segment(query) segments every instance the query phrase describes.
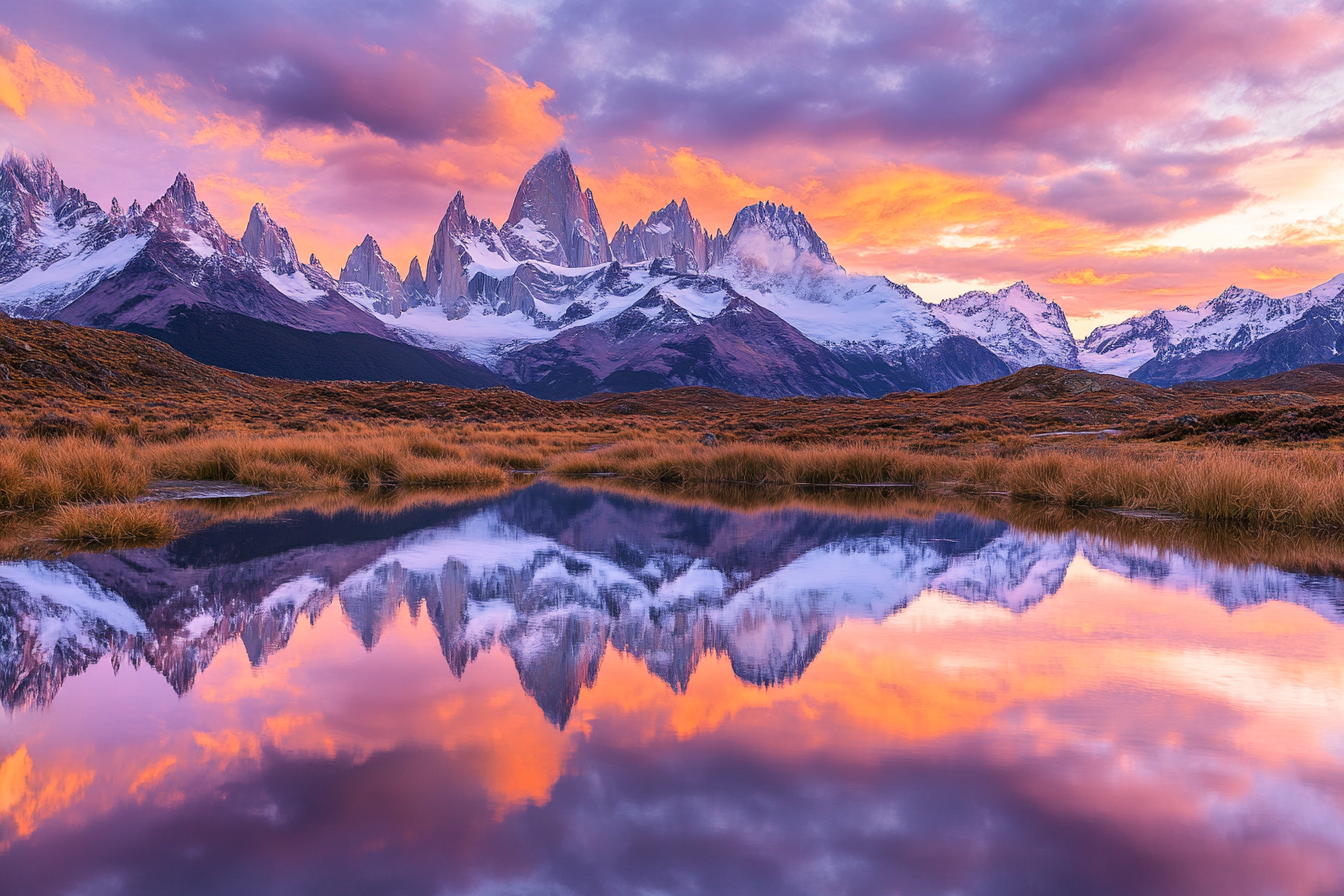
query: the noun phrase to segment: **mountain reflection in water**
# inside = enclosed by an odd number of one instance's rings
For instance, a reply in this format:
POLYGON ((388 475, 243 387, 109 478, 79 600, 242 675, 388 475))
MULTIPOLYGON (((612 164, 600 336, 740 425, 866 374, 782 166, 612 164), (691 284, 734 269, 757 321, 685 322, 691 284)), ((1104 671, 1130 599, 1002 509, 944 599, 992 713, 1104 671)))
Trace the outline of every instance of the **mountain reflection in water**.
POLYGON ((947 512, 916 519, 782 509, 742 512, 541 483, 500 497, 383 515, 296 513, 216 525, 162 548, 0 564, 0 824, 0 877, 26 893, 607 892, 1326 893, 1344 886, 1344 581, 1261 566, 1236 567, 1081 533, 1037 535, 995 520, 947 512))

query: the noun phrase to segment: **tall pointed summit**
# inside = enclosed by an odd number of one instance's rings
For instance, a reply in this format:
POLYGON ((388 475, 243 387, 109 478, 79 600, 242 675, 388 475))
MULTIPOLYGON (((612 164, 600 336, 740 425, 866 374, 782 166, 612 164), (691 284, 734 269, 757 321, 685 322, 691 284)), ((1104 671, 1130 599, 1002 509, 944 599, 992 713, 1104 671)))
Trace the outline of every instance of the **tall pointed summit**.
POLYGON ((583 190, 566 149, 560 148, 548 153, 527 174, 521 183, 502 233, 506 247, 519 260, 537 260, 570 267, 584 267, 612 261, 610 246, 592 192, 583 190))
POLYGON ((144 210, 144 219, 193 246, 192 236, 201 237, 207 246, 195 245, 198 251, 208 254, 212 250, 228 257, 242 257, 247 254, 240 243, 229 235, 203 202, 198 199, 193 182, 184 173, 179 173, 167 191, 144 210))
POLYGON ((290 274, 297 270, 299 264, 297 252, 287 229, 279 226, 272 218, 263 204, 258 203, 253 206, 246 229, 241 239, 242 245, 249 255, 269 265, 276 274, 290 274))

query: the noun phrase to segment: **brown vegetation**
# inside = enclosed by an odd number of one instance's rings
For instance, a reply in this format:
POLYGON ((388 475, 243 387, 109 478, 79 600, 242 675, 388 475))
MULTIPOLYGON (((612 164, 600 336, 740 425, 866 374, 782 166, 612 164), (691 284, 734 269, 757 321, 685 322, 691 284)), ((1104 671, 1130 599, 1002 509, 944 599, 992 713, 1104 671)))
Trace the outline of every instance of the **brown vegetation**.
POLYGON ((1145 438, 1212 442, 1315 441, 1344 436, 1344 365, 1319 365, 1253 382, 1196 384, 1165 390, 1115 376, 1033 367, 996 381, 932 394, 901 393, 874 400, 843 398, 758 400, 711 389, 691 387, 626 395, 602 395, 581 401, 548 402, 505 388, 470 390, 414 383, 306 383, 252 377, 199 364, 150 338, 48 322, 0 319, 0 428, 39 437, 81 435, 104 440, 119 430, 145 441, 174 441, 209 431, 314 432, 344 429, 354 423, 477 426, 525 424, 538 432, 553 428, 592 434, 594 442, 611 442, 616 434, 634 431, 690 436, 710 431, 721 441, 754 441, 799 444, 847 439, 896 441, 929 452, 1062 430, 1117 428, 1145 438))
POLYGON ((48 522, 52 538, 62 544, 73 547, 104 547, 141 546, 166 543, 179 533, 179 525, 173 514, 161 504, 138 503, 134 504, 69 505, 57 509, 48 522))
POLYGON ((1110 508, 1173 514, 1191 520, 1240 523, 1259 526, 1344 529, 1344 454, 1330 449, 1242 449, 1214 447, 1201 450, 1133 443, 1096 446, 1039 447, 1023 452, 936 454, 867 445, 796 448, 774 445, 701 446, 697 445, 630 445, 560 458, 550 468, 555 475, 571 478, 604 474, 663 484, 743 483, 766 485, 897 485, 933 487, 969 493, 1000 494, 1014 498, 1081 508, 1110 508))
MULTIPOLYGON (((709 389, 687 388, 550 403, 508 389, 467 390, 413 383, 300 383, 245 376, 195 363, 152 339, 50 323, 0 319, 0 517, 17 513, 83 520, 132 512, 104 508, 78 517, 72 506, 124 507, 158 479, 227 480, 274 490, 373 495, 391 489, 503 489, 517 471, 542 471, 569 479, 602 473, 627 477, 630 482, 693 491, 707 487, 887 486, 1067 508, 1121 508, 1265 528, 1344 530, 1344 476, 1337 448, 1344 435, 1344 366, 1324 365, 1257 381, 1160 389, 1118 377, 1035 367, 994 382, 931 394, 899 394, 880 399, 753 399, 709 389), (715 435, 712 448, 700 444, 706 431, 715 435)), ((891 490, 874 490, 877 501, 891 501, 891 490)))

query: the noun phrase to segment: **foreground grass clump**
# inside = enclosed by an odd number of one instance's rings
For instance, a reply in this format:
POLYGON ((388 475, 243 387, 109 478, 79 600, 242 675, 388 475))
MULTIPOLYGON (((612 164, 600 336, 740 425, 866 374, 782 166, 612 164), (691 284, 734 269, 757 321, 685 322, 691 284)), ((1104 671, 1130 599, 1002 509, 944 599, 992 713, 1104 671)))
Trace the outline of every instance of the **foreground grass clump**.
POLYGON ((320 489, 400 487, 488 487, 503 484, 511 471, 539 471, 554 453, 569 451, 588 440, 586 435, 558 433, 543 440, 534 433, 478 429, 436 430, 425 427, 368 429, 360 427, 340 432, 306 433, 261 436, 227 433, 189 438, 175 443, 144 446, 142 454, 154 479, 226 480, 269 489, 320 489))
POLYGON ((53 539, 70 547, 109 547, 163 543, 172 539, 179 533, 178 523, 170 511, 161 504, 129 504, 70 505, 59 508, 52 514, 49 525, 53 539))
POLYGON ((360 432, 286 435, 263 437, 229 434, 201 437, 173 444, 148 447, 144 455, 154 478, 168 479, 226 480, 269 489, 332 489, 349 488, 494 486, 505 482, 507 468, 467 457, 459 447, 423 433, 377 433, 360 432))
POLYGON ((0 510, 45 510, 65 503, 126 500, 144 493, 148 482, 147 470, 131 451, 88 438, 75 437, 55 440, 9 438, 0 440, 0 510))

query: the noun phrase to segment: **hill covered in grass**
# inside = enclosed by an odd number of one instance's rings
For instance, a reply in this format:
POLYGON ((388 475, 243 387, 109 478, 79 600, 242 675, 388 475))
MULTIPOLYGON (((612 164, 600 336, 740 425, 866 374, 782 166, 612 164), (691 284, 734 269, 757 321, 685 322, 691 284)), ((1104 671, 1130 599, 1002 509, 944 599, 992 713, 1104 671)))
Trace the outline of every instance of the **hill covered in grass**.
POLYGON ((987 383, 932 393, 899 393, 880 398, 750 398, 715 389, 690 387, 625 394, 601 394, 577 401, 545 401, 508 388, 467 389, 416 382, 303 382, 239 374, 198 362, 147 336, 49 322, 0 318, 0 423, 12 431, 90 427, 93 413, 139 422, 147 436, 222 428, 301 430, 400 421, 470 425, 511 424, 627 430, 711 432, 717 439, 792 442, 884 437, 931 449, 1008 436, 1113 429, 1127 435, 1168 440, 1195 437, 1237 442, 1264 439, 1286 441, 1319 440, 1344 434, 1344 365, 1316 365, 1262 379, 1159 388, 1121 377, 1044 366, 1029 368, 987 383))

